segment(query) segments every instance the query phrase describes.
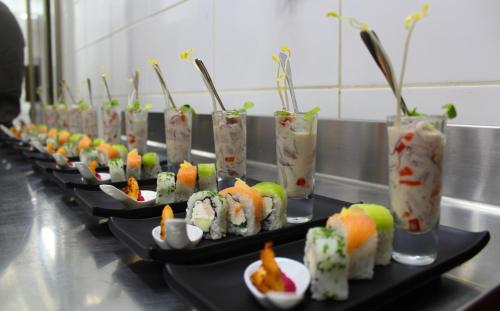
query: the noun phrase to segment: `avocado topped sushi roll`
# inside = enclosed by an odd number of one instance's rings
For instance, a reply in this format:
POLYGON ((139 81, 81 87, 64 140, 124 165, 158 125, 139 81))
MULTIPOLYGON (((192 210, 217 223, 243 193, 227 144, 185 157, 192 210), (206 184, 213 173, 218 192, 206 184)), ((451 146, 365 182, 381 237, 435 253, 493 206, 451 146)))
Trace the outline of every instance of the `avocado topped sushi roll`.
POLYGON ((371 218, 363 214, 350 211, 344 208, 341 212, 330 216, 327 222, 327 228, 335 229, 345 238, 349 257, 349 279, 371 279, 373 276, 377 246, 378 237, 375 224, 371 218))
POLYGON ((103 143, 105 143, 104 139, 100 138, 96 138, 94 139, 93 139, 92 143, 92 147, 96 148, 103 143))
POLYGON ((148 179, 152 178, 156 178, 159 173, 161 172, 161 168, 159 158, 156 152, 146 152, 142 157, 142 164, 144 169, 143 172, 143 178, 148 179))
POLYGON ((137 149, 134 149, 128 153, 127 160, 127 165, 126 172, 127 178, 133 177, 137 180, 139 180, 141 176, 141 166, 142 162, 141 157, 138 152, 137 149))
POLYGON ((214 163, 202 163, 198 164, 198 178, 199 190, 205 190, 209 191, 218 192, 217 191, 216 168, 214 163))
POLYGON ((96 161, 96 163, 98 158, 96 149, 95 148, 90 147, 83 149, 80 149, 79 157, 81 162, 82 162, 87 165, 89 165, 92 161, 96 161))
POLYGON ((393 217, 389 210, 382 205, 374 204, 354 204, 349 207, 349 210, 354 211, 358 210, 371 218, 375 222, 378 234, 377 254, 375 261, 375 265, 386 265, 390 264, 393 249, 394 227, 393 217))
POLYGON ((157 189, 156 204, 160 205, 161 204, 167 204, 174 203, 176 198, 175 197, 175 174, 171 172, 162 172, 157 175, 157 189))
POLYGON ((128 159, 127 158, 128 148, 121 144, 115 144, 111 146, 117 151, 124 162, 128 159))
POLYGON ((108 162, 110 177, 112 182, 119 182, 126 181, 126 179, 123 160, 121 158, 118 158, 111 160, 108 162))
POLYGON ((227 188, 219 192, 227 201, 228 207, 228 231, 234 234, 244 236, 250 236, 256 234, 261 231, 261 214, 263 203, 261 194, 256 190, 248 186, 244 181, 238 179, 233 187, 227 188))
POLYGON ((275 230, 284 227, 287 221, 287 216, 286 212, 287 206, 287 197, 285 189, 279 184, 272 182, 262 182, 253 186, 252 188, 258 191, 261 195, 263 199, 262 220, 262 224, 263 230, 275 230))
POLYGON ((334 299, 335 300, 344 300, 348 298, 348 255, 345 238, 334 229, 320 227, 310 228, 307 234, 304 258, 304 263, 311 275, 311 288, 312 298, 316 300, 334 299))
POLYGON ((184 163, 181 164, 177 174, 176 189, 176 201, 187 201, 192 194, 194 193, 196 184, 197 168, 185 160, 184 163))
POLYGON ((205 238, 214 240, 219 239, 225 236, 227 231, 227 204, 226 200, 214 192, 208 191, 202 191, 192 194, 188 201, 186 213, 186 222, 196 226, 202 230, 205 238))

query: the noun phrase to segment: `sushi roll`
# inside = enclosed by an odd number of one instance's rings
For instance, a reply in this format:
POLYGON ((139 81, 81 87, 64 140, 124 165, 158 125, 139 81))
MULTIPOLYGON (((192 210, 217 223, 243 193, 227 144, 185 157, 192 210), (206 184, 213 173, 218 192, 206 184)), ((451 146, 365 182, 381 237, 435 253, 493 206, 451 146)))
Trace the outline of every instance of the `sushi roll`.
POLYGON ((161 168, 159 158, 156 152, 147 152, 142 156, 143 174, 143 178, 148 179, 152 178, 156 178, 159 173, 161 172, 161 168))
POLYGON ((126 174, 127 178, 133 177, 137 180, 139 180, 141 176, 141 163, 142 165, 141 157, 138 152, 137 149, 134 149, 128 153, 127 159, 127 163, 126 174))
POLYGON ((125 175, 124 164, 123 160, 121 158, 117 158, 112 160, 111 159, 108 163, 110 176, 112 182, 122 182, 127 180, 125 175))
POLYGON ((213 191, 202 191, 192 194, 188 201, 186 212, 186 222, 196 226, 202 230, 205 238, 214 240, 219 239, 225 236, 227 231, 227 205, 226 200, 213 191))
POLYGON ((102 143, 106 143, 105 142, 102 138, 95 138, 94 140, 93 138, 92 145, 95 148, 99 147, 102 143))
POLYGON ((79 152, 85 149, 92 147, 92 141, 89 137, 85 135, 86 136, 82 136, 78 142, 78 152, 79 152))
POLYGON ((120 156, 117 150, 106 143, 102 143, 97 149, 98 161, 99 165, 104 166, 108 165, 108 163, 110 160, 118 158, 120 156))
POLYGON ((261 212, 263 204, 263 200, 261 194, 256 190, 248 186, 244 181, 238 179, 233 187, 227 188, 218 193, 226 199, 228 206, 228 232, 238 235, 245 236, 250 236, 258 233, 261 229, 261 212))
POLYGON ((198 178, 199 190, 205 190, 209 191, 218 192, 217 191, 216 168, 214 163, 202 163, 198 164, 198 178))
POLYGON ((285 189, 279 184, 272 182, 262 182, 253 186, 252 188, 258 191, 261 195, 263 199, 262 217, 262 230, 275 230, 284 227, 287 222, 287 197, 285 189))
POLYGON ((94 160, 97 161, 98 159, 97 151, 93 148, 89 147, 90 148, 81 149, 79 155, 80 161, 87 165, 94 160))
POLYGON ((175 193, 175 174, 172 172, 160 172, 157 177, 157 189, 156 204, 168 204, 176 202, 175 193))
POLYGON ((335 230, 328 228, 316 227, 311 229, 307 232, 304 259, 304 263, 311 275, 311 288, 312 298, 316 300, 334 299, 335 300, 344 300, 348 298, 348 267, 349 261, 345 238, 335 230))
POLYGON ((59 131, 58 136, 58 146, 61 146, 68 142, 70 135, 69 131, 65 130, 61 130, 63 131, 59 131))
POLYGON ((176 197, 177 201, 187 201, 194 192, 196 184, 197 168, 185 160, 184 163, 181 164, 177 174, 176 187, 176 197))
POLYGON ((375 222, 378 234, 377 253, 375 261, 375 265, 386 265, 390 264, 393 249, 394 229, 394 224, 393 217, 389 210, 383 206, 375 204, 354 204, 349 207, 349 210, 354 211, 358 210, 371 218, 375 222))
POLYGON ((124 162, 127 160, 128 148, 123 145, 119 144, 115 144, 111 146, 117 151, 124 162))
POLYGON ((372 279, 374 270, 375 260, 377 249, 377 244, 378 238, 375 223, 371 218, 365 215, 350 211, 344 208, 341 212, 330 216, 327 222, 327 227, 336 230, 345 238, 349 257, 349 279, 372 279))
POLYGON ((70 157, 75 157, 79 155, 79 144, 80 140, 84 137, 83 135, 79 133, 75 133, 70 136, 69 139, 68 151, 70 155, 70 157))

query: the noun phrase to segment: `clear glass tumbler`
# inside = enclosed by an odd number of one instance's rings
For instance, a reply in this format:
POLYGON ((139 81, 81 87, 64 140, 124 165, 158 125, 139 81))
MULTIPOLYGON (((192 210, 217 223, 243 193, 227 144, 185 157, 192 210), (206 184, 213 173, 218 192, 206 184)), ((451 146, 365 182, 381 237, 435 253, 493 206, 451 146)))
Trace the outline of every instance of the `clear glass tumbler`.
POLYGON ((214 141, 216 160, 217 173, 219 182, 220 189, 233 185, 235 178, 244 178, 246 174, 246 112, 220 111, 216 111, 212 113, 214 141))
POLYGON ((285 189, 288 197, 287 220, 291 223, 301 223, 306 222, 312 219, 313 211, 313 197, 312 197, 315 181, 314 176, 315 172, 316 154, 317 117, 305 118, 304 114, 300 113, 285 115, 278 112, 275 115, 276 146, 278 181, 285 189))
POLYGON ((184 160, 190 161, 192 134, 192 115, 191 111, 181 111, 171 108, 167 108, 164 113, 166 146, 167 150, 167 159, 169 171, 175 172, 184 160))
POLYGON ((102 133, 103 133, 102 137, 107 143, 112 144, 120 144, 121 138, 121 115, 119 107, 109 106, 111 105, 104 104, 101 111, 102 113, 102 133))
POLYGON ((77 106, 74 105, 68 108, 68 119, 69 131, 72 133, 81 133, 82 131, 82 126, 81 109, 77 106))
POLYGON ((438 234, 442 185, 443 157, 445 142, 444 130, 446 125, 446 120, 444 116, 402 117, 398 125, 395 121, 395 116, 390 116, 387 121, 389 156, 389 183, 391 202, 391 209, 395 218, 396 228, 394 243, 393 259, 401 263, 411 265, 427 265, 433 263, 437 256, 438 234))
POLYGON ((91 137, 92 138, 96 138, 98 135, 97 130, 97 112, 95 108, 96 107, 89 106, 86 110, 82 110, 81 112, 82 128, 83 133, 91 137))
POLYGON ((58 126, 58 115, 57 111, 53 105, 46 105, 44 109, 44 115, 45 123, 49 129, 52 128, 57 128, 58 126))
POLYGON ((59 129, 68 130, 69 130, 69 112, 68 108, 64 105, 59 105, 59 107, 57 109, 58 121, 58 125, 59 129))
POLYGON ((142 111, 132 111, 127 110, 125 115, 126 121, 126 131, 128 147, 129 150, 136 148, 140 154, 145 153, 147 145, 148 135, 148 112, 142 111))

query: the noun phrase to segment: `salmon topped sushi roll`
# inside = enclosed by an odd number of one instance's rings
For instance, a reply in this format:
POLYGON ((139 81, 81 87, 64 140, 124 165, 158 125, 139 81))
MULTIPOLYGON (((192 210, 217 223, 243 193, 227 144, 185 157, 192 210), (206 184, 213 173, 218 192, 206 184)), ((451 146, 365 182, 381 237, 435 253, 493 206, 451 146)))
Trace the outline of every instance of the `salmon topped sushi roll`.
POLYGON ((345 207, 341 212, 330 216, 327 222, 327 227, 338 231, 346 239, 347 249, 349 256, 349 279, 372 279, 377 249, 378 236, 375 223, 369 216, 348 210, 345 207))
POLYGON ((256 234, 261 231, 261 213, 263 206, 263 199, 260 193, 256 190, 248 186, 244 181, 238 179, 233 187, 227 188, 219 192, 226 200, 228 204, 228 231, 234 234, 244 236, 250 236, 256 234))
POLYGON ((176 201, 187 201, 194 192, 195 190, 197 174, 197 167, 186 161, 181 164, 177 174, 176 187, 176 201))
POLYGON ((127 163, 126 172, 127 178, 133 177, 137 180, 139 180, 141 176, 141 172, 142 158, 139 154, 137 150, 138 149, 134 149, 128 153, 127 159, 127 163))

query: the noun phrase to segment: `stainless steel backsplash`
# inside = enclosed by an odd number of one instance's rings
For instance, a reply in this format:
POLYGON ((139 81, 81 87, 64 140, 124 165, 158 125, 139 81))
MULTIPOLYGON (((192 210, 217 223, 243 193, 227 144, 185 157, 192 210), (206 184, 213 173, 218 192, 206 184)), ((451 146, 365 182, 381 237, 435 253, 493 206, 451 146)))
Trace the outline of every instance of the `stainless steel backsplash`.
MULTIPOLYGON (((445 181, 444 194, 452 197, 498 205, 500 201, 500 128, 450 125, 447 128, 447 144, 445 158, 445 181)), ((317 172, 337 176, 379 184, 387 184, 387 140, 385 123, 347 120, 319 120, 318 125, 317 162, 317 172)), ((275 164, 275 137, 273 117, 247 117, 247 158, 254 161, 275 164)), ((211 116, 199 115, 193 121, 193 136, 192 149, 214 152, 211 116)), ((153 113, 150 117, 150 136, 152 140, 164 142, 163 114, 153 113)))

